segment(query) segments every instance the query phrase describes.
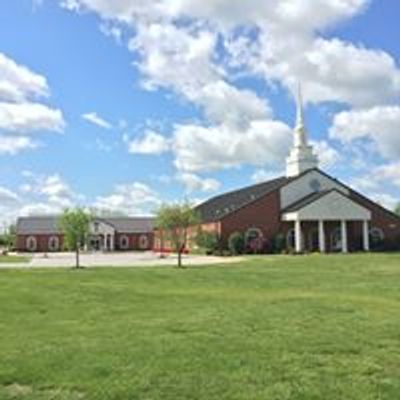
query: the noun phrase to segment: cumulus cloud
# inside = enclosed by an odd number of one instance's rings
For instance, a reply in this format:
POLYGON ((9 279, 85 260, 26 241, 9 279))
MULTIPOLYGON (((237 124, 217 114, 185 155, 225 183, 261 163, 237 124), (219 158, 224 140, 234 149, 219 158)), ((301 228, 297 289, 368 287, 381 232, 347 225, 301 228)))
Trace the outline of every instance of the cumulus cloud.
POLYGON ((198 125, 176 125, 175 130, 174 143, 176 158, 175 164, 179 170, 189 172, 210 171, 237 166, 241 164, 262 165, 274 165, 282 163, 288 152, 292 139, 291 129, 285 124, 279 121, 255 120, 250 123, 246 131, 225 125, 207 127, 198 125))
POLYGON ((61 111, 50 107, 39 102, 39 98, 48 97, 50 93, 46 78, 30 70, 26 67, 18 64, 13 60, 0 52, 0 153, 14 155, 25 149, 33 149, 39 145, 26 135, 43 131, 62 132, 65 126, 65 122, 61 111))
POLYGON ((170 149, 170 144, 169 140, 162 135, 156 132, 148 130, 144 134, 143 136, 138 138, 132 139, 125 137, 125 142, 127 143, 129 152, 134 154, 136 153, 141 154, 154 155, 158 155, 167 151, 170 149))
POLYGON ((12 136, 0 135, 0 154, 15 155, 24 150, 29 149, 35 149, 39 145, 29 137, 23 136, 18 136, 16 137, 12 136))
POLYGON ((10 103, 0 102, 0 128, 11 133, 31 133, 35 131, 42 131, 44 130, 56 132, 61 132, 65 125, 62 115, 61 110, 52 109, 44 105, 36 103, 10 103))
POLYGON ((204 178, 192 173, 182 173, 177 176, 178 181, 182 182, 189 193, 198 191, 205 192, 215 192, 220 188, 221 184, 218 180, 211 178, 204 178))
POLYGON ((361 139, 367 139, 373 142, 383 157, 395 159, 400 157, 400 142, 399 137, 400 115, 400 106, 377 106, 375 107, 359 110, 352 110, 340 112, 334 116, 333 122, 329 132, 331 137, 339 140, 346 145, 361 139))
POLYGON ((94 208, 102 211, 113 212, 123 212, 130 215, 151 214, 161 204, 161 200, 156 192, 146 184, 139 182, 134 182, 132 183, 116 185, 112 194, 98 197, 93 204, 94 208))
POLYGON ((46 78, 30 70, 26 67, 18 64, 13 60, 2 53, 0 53, 0 99, 7 101, 20 101, 22 102, 33 96, 42 97, 47 97, 49 94, 49 89, 46 78))
POLYGON ((110 129, 112 128, 112 124, 107 121, 103 118, 99 116, 96 112, 90 112, 82 115, 82 118, 87 121, 95 125, 104 129, 110 129))

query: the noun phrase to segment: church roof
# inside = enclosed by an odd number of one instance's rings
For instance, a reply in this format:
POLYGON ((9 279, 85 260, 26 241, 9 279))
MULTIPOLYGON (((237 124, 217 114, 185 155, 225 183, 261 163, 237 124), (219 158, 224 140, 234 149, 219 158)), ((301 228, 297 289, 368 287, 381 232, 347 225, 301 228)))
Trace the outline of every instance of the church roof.
POLYGON ((229 192, 212 198, 196 207, 196 211, 199 213, 200 217, 203 222, 211 222, 219 220, 231 213, 256 200, 271 192, 276 190, 287 184, 292 178, 280 177, 269 181, 257 184, 241 189, 229 192))
MULTIPOLYGON (((18 218, 16 230, 17 230, 17 234, 27 235, 32 234, 57 234, 61 233, 58 221, 61 215, 49 215, 47 216, 38 216, 22 217, 18 218)), ((154 223, 154 218, 150 217, 127 217, 95 217, 94 219, 106 222, 108 224, 114 227, 117 232, 124 233, 145 233, 152 232, 154 223)))

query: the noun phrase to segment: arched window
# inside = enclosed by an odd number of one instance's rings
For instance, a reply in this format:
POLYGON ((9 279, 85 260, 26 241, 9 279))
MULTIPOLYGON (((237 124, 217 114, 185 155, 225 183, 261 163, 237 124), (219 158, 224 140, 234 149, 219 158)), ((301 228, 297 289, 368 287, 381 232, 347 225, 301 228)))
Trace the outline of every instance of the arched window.
POLYGON ((245 241, 247 249, 255 253, 258 252, 262 251, 264 246, 264 236, 262 232, 259 228, 250 228, 246 231, 245 236, 245 241))
POLYGON ((127 235, 121 235, 119 239, 119 245, 121 250, 127 250, 129 247, 129 239, 127 235))
POLYGON ((48 241, 48 249, 51 251, 58 251, 59 249, 59 238, 56 236, 51 236, 48 241))
POLYGON ((29 236, 26 240, 26 247, 28 251, 33 252, 37 250, 37 242, 36 237, 32 236, 29 236))
POLYGON ((383 244, 385 237, 384 233, 382 229, 377 227, 372 227, 369 232, 370 240, 370 245, 372 249, 376 249, 383 245, 383 244))
POLYGON ((139 238, 139 248, 143 250, 148 248, 149 244, 149 241, 147 235, 140 235, 139 238))

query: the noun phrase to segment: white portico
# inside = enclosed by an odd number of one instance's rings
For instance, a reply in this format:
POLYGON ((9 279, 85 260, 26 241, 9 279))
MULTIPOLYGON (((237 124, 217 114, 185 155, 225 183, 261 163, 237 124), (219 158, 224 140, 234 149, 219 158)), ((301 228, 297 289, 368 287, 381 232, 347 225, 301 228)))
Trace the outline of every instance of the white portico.
POLYGON ((304 249, 302 223, 311 222, 317 224, 318 230, 318 246, 320 252, 326 252, 325 222, 336 222, 340 223, 340 234, 341 252, 348 253, 348 222, 356 222, 362 224, 363 239, 363 250, 369 251, 369 222, 371 219, 371 212, 367 209, 358 204, 336 189, 332 189, 327 191, 316 192, 304 198, 287 208, 282 215, 283 221, 290 221, 294 223, 295 243, 295 251, 301 253, 304 249))
POLYGON ((95 219, 90 223, 89 232, 90 232, 89 236, 88 245, 91 250, 98 250, 113 251, 115 248, 115 238, 116 232, 114 227, 110 224, 103 220, 99 219, 95 219))

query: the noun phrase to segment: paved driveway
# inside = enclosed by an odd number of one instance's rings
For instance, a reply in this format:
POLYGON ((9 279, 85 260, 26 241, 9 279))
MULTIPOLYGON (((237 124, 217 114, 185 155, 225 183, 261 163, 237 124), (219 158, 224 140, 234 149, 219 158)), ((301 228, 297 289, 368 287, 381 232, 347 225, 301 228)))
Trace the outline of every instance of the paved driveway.
MULTIPOLYGON (((169 266, 177 264, 177 255, 169 255, 164 258, 160 258, 159 255, 153 252, 125 252, 105 253, 97 252, 95 253, 85 253, 81 254, 80 261, 81 265, 87 267, 103 267, 107 266, 118 267, 135 267, 158 266, 169 266)), ((0 264, 0 268, 8 268, 13 267, 17 268, 58 267, 71 267, 75 265, 75 253, 49 253, 45 255, 42 253, 34 254, 29 263, 0 264)), ((216 264, 231 263, 241 261, 242 257, 221 257, 193 255, 183 255, 183 263, 187 265, 197 265, 216 264)))

